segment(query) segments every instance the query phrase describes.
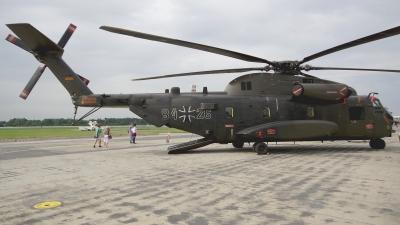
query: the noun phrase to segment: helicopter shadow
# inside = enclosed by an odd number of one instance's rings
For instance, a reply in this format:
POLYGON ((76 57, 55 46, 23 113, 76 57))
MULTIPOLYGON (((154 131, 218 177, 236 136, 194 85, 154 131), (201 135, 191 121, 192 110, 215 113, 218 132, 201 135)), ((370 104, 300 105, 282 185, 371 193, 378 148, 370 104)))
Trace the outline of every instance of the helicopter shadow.
MULTIPOLYGON (((344 153, 357 153, 370 152, 381 151, 383 150, 378 150, 372 149, 368 146, 349 146, 337 145, 339 146, 327 145, 325 146, 321 145, 315 146, 317 145, 282 145, 268 144, 268 155, 289 154, 307 155, 314 154, 321 154, 344 153)), ((242 148, 227 148, 219 149, 203 147, 204 148, 198 149, 178 152, 173 154, 220 154, 222 153, 227 154, 246 153, 250 153, 257 154, 253 151, 251 146, 246 146, 242 148)))

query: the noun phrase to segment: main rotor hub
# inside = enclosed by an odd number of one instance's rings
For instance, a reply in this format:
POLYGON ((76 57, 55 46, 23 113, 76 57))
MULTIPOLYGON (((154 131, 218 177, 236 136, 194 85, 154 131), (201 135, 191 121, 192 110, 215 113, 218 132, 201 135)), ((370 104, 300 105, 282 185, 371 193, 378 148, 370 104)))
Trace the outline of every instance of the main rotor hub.
POLYGON ((288 74, 292 74, 295 75, 300 74, 300 70, 299 66, 298 61, 291 61, 287 60, 285 61, 278 61, 274 62, 274 69, 276 73, 288 74))

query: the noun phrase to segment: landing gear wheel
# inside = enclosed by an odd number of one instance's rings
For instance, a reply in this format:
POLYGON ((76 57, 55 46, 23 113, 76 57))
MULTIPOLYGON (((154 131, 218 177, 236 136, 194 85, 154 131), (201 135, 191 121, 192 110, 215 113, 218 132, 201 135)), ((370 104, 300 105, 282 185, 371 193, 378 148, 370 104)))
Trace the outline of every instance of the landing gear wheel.
POLYGON ((252 146, 252 151, 255 152, 256 152, 255 147, 259 142, 255 142, 252 146))
POLYGON ((369 143, 371 148, 374 149, 384 149, 386 145, 385 141, 381 139, 371 139, 369 143))
POLYGON ((266 154, 268 150, 268 148, 266 144, 262 142, 258 143, 257 143, 254 148, 257 154, 266 154))
POLYGON ((244 142, 240 141, 236 141, 232 143, 233 147, 238 148, 242 148, 244 146, 244 142))

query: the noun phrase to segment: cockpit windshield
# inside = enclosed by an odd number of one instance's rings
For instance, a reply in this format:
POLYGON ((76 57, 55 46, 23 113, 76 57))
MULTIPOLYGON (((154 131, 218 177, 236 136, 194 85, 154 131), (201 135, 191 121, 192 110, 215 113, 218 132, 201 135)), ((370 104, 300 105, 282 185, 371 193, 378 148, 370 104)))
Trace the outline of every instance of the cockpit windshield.
POLYGON ((384 111, 384 109, 382 105, 378 99, 375 99, 373 102, 374 109, 375 113, 383 113, 384 111))

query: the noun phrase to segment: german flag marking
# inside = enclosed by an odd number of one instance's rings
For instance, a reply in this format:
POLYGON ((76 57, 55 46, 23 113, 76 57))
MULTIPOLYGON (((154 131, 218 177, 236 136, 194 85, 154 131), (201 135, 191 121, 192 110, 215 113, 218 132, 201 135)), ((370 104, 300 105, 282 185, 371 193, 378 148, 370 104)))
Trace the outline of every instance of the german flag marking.
POLYGON ((67 75, 69 76, 65 76, 65 80, 70 81, 70 80, 74 80, 73 76, 67 75))

